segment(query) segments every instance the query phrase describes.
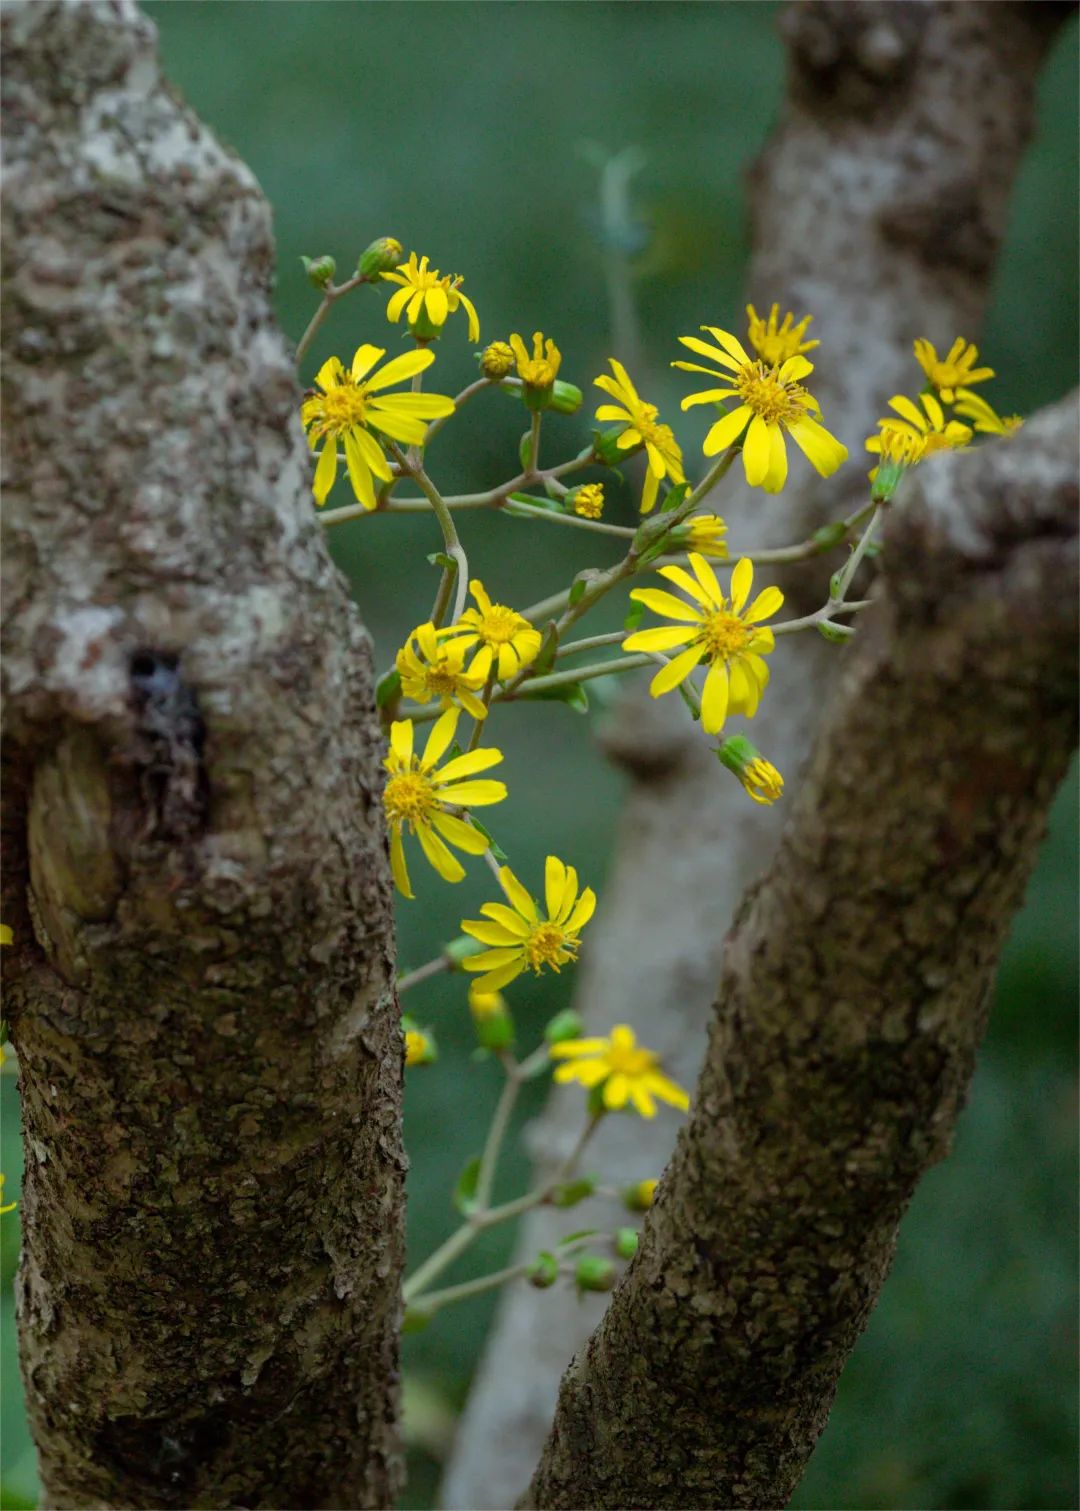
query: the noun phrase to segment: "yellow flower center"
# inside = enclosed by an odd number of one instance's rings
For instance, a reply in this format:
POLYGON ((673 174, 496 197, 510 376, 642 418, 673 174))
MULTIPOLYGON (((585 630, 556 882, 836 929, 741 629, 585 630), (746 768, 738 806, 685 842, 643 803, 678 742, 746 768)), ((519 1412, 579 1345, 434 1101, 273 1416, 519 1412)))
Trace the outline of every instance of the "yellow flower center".
POLYGON ((658 1058, 650 1051, 636 1046, 632 1047, 611 1043, 605 1057, 612 1074, 621 1073, 631 1077, 640 1077, 655 1067, 658 1058))
POLYGON ((413 825, 426 822, 440 806, 434 785, 428 776, 417 769, 396 773, 387 782, 384 795, 384 803, 387 816, 391 823, 408 823, 413 825))
POLYGON ((530 387, 543 388, 552 386, 555 380, 556 372, 551 363, 544 359, 532 359, 518 364, 518 372, 522 381, 530 387))
POLYGON ((493 604, 489 611, 480 615, 477 628, 481 639, 491 646, 500 646, 511 642, 524 626, 520 617, 515 611, 504 605, 493 604))
POLYGON ((736 389, 744 404, 768 423, 790 424, 801 417, 807 407, 805 390, 797 384, 786 385, 780 381, 776 369, 767 369, 763 363, 751 363, 742 368, 735 380, 736 389))
POLYGON ((425 681, 430 692, 436 695, 451 695, 457 691, 459 680, 458 674, 445 665, 430 666, 425 673, 425 681))
POLYGON ((322 401, 324 423, 329 430, 342 431, 365 422, 367 395, 365 389, 358 385, 350 383, 332 386, 322 401))
POLYGON ((717 611, 707 616, 703 624, 700 638, 710 658, 714 660, 730 660, 744 648, 749 635, 749 627, 738 618, 724 611, 717 611))
POLYGON ((543 965, 558 966, 567 960, 577 958, 578 942, 567 936, 561 927, 549 921, 535 926, 523 946, 528 965, 537 973, 543 965))
POLYGON ((674 441, 674 436, 670 427, 664 423, 656 424, 657 407, 644 402, 640 407, 640 411, 634 414, 636 425, 644 440, 652 444, 662 451, 670 451, 674 441))

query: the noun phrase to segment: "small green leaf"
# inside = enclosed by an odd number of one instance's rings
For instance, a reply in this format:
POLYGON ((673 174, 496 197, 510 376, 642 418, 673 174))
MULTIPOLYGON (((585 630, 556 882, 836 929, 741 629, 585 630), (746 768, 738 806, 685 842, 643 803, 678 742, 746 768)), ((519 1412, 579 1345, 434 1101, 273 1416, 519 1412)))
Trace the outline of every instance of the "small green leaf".
POLYGON ((637 601, 631 601, 631 605, 624 619, 624 628, 628 631, 634 631, 639 627, 644 613, 644 605, 637 601))
POLYGON ((518 696, 523 698, 527 697, 535 701, 561 701, 579 713, 588 713, 589 701, 583 685, 579 681, 548 687, 541 687, 533 690, 528 683, 523 684, 518 696))
POLYGON ((687 496, 690 490, 690 485, 684 482, 676 485, 669 489, 664 498, 660 508, 660 514, 669 512, 677 508, 687 496))
POLYGON ((526 518, 530 517, 528 509, 516 509, 514 504, 525 504, 533 510, 542 510, 546 512, 565 512, 558 503, 548 496, 535 496, 520 492, 516 492, 509 495, 503 506, 504 512, 513 515, 526 518))
POLYGON ((554 664, 558 643, 558 633, 555 621, 550 621, 544 632, 540 649, 532 666, 532 672, 534 676, 542 675, 550 671, 554 664))
POLYGON ((846 643, 854 636, 855 630, 851 627, 836 624, 826 621, 819 621, 816 626, 818 632, 823 638, 831 643, 841 644, 846 643))
POLYGON ((589 570, 578 575, 574 580, 569 591, 568 604, 572 607, 579 603, 589 585, 593 572, 589 570))
POLYGON ((523 433, 519 445, 519 459, 523 471, 527 473, 531 472, 533 464, 532 428, 523 433))
POLYGON ((613 1235, 613 1244, 615 1251, 619 1258, 626 1260, 632 1259, 636 1254, 639 1242, 639 1236, 637 1230, 631 1227, 622 1227, 613 1235))
POLYGON ((464 1216, 470 1216, 476 1209, 475 1195, 482 1158, 474 1156, 465 1164, 454 1190, 452 1199, 454 1207, 464 1216))
POLYGON ((401 692, 401 675, 395 666, 389 670, 380 677, 376 685, 376 703, 379 708, 385 707, 397 700, 401 692))
POLYGON ((574 1180, 560 1184, 551 1191, 550 1200, 553 1205, 560 1208, 568 1208, 576 1205, 593 1194, 597 1183, 596 1178, 591 1176, 583 1176, 574 1180))
POLYGON ((601 1230, 594 1228, 578 1230, 563 1236, 557 1243, 556 1247, 561 1248, 584 1239, 593 1237, 598 1235, 601 1230))
POLYGON ((489 830, 471 811, 470 818, 472 825, 486 840, 494 858, 501 864, 507 863, 508 857, 489 830))
POLYGON ((456 573, 457 567, 457 563, 449 556, 444 552, 437 552, 431 553, 426 557, 430 564, 440 566, 456 573))

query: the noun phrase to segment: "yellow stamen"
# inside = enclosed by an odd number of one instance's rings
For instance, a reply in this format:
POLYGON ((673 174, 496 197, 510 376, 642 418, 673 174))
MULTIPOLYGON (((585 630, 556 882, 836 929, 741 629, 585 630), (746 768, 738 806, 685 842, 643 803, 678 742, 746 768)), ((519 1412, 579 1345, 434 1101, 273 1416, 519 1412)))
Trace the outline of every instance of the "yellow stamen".
POLYGON ((406 822, 412 824, 427 822, 432 814, 439 809, 440 804, 432 781, 418 769, 395 774, 387 782, 384 795, 384 801, 387 817, 391 823, 406 822))
POLYGON ((710 657, 716 660, 733 658, 744 648, 750 632, 749 627, 736 617, 723 611, 718 611, 706 617, 701 632, 701 640, 710 657))

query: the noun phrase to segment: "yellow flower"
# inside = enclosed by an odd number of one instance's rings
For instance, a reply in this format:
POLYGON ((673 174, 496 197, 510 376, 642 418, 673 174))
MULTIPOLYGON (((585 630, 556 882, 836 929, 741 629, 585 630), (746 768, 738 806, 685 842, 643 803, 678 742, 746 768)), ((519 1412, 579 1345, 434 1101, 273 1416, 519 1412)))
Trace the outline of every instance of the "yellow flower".
POLYGON ((624 1189, 623 1196, 624 1205, 630 1210, 638 1212, 647 1211, 653 1204, 659 1181, 655 1178, 649 1178, 624 1189))
POLYGON ((555 1069, 554 1080, 564 1083, 576 1081, 587 1088, 600 1087, 604 1107, 610 1110, 621 1110, 630 1102, 638 1113, 649 1119, 656 1115, 655 1097, 685 1112, 690 1107, 687 1093, 658 1069, 659 1061, 655 1053, 637 1045, 634 1031, 626 1025, 614 1025, 609 1038, 596 1037, 565 1041, 549 1047, 550 1057, 571 1061, 555 1069))
POLYGON ((803 356, 796 355, 773 367, 751 359, 735 336, 718 328, 703 326, 718 344, 712 345, 695 337, 679 337, 681 344, 727 369, 723 372, 680 360, 671 365, 686 371, 706 373, 723 384, 683 398, 682 408, 737 399, 737 407, 717 420, 708 431, 703 447, 705 456, 716 455, 742 439, 742 457, 747 483, 774 494, 781 490, 788 474, 784 433, 788 432, 822 477, 831 476, 846 459, 849 451, 817 421, 820 405, 800 383, 814 368, 803 356))
POLYGON ((430 350, 417 350, 397 356, 376 372, 372 370, 385 354, 385 349, 365 344, 357 349, 349 372, 337 357, 328 358, 314 380, 321 393, 314 393, 303 401, 301 415, 313 451, 324 440, 314 479, 314 496, 319 507, 325 503, 337 476, 339 438, 343 443, 347 468, 356 499, 369 511, 376 508, 373 476, 388 482, 393 474, 373 431, 407 444, 422 444, 428 420, 454 413, 454 401, 442 395, 406 392, 379 396, 381 390, 408 379, 432 364, 435 355, 430 350))
POLYGON ((756 802, 769 806, 783 795, 783 778, 776 768, 762 757, 750 741, 743 735, 736 735, 726 739, 716 752, 720 761, 738 777, 748 795, 756 802))
POLYGON ((894 396, 888 404, 900 418, 884 417, 879 420, 880 433, 865 442, 868 451, 881 453, 883 444, 887 447, 889 460, 903 460, 905 465, 913 465, 940 451, 956 449, 965 445, 972 439, 972 428, 956 420, 946 422, 943 408, 931 393, 919 395, 922 409, 903 395, 894 396))
POLYGON ((803 355, 821 343, 817 340, 805 341, 807 328, 813 317, 808 315, 795 324, 793 314, 789 312, 785 314, 783 322, 779 324, 779 305, 774 302, 767 320, 758 316, 752 303, 746 306, 749 322, 748 337, 758 356, 770 367, 779 365, 792 356, 803 355))
POLYGON ((484 673, 466 670, 464 665, 467 648, 461 639, 448 639, 445 632, 440 633, 430 622, 416 628, 395 658, 403 693, 418 702, 427 703, 438 697, 443 710, 459 703, 474 719, 486 718, 487 708, 476 695, 485 685, 484 673))
POLYGON ((961 388, 956 391, 955 413, 971 421, 976 432, 1006 437, 1015 433, 1024 423, 1020 415, 999 416, 985 399, 967 389, 961 388))
POLYGON ((752 585, 753 569, 750 560, 742 558, 732 571, 730 600, 724 597, 712 567, 698 552, 688 555, 694 577, 678 566, 663 566, 658 572, 688 593, 695 603, 689 603, 663 590, 635 589, 629 596, 667 618, 683 622, 675 626, 652 628, 634 633, 623 642, 629 651, 664 652, 680 646, 686 647, 657 673, 649 687, 653 698, 668 692, 689 677, 700 662, 710 664, 702 692, 702 726, 710 734, 720 731, 728 713, 742 713, 751 719, 756 713, 762 693, 769 680, 769 670, 763 658, 775 648, 773 632, 759 623, 777 613, 784 600, 779 588, 767 587, 744 609, 752 585))
POLYGON ((627 450, 644 445, 649 460, 641 504, 641 513, 649 513, 655 505, 660 481, 667 477, 674 486, 683 483, 685 479, 682 464, 682 453, 669 426, 658 422, 658 409, 640 398, 623 365, 613 358, 608 359, 615 377, 604 374, 594 380, 594 384, 619 402, 615 405, 602 404, 596 411, 596 418, 602 421, 623 422, 627 427, 618 438, 617 444, 620 449, 627 450))
POLYGON ((461 930, 490 948, 463 959, 465 970, 486 972, 475 984, 479 992, 495 992, 528 968, 538 975, 545 965, 558 972, 563 964, 576 959, 579 947, 578 935, 595 911, 596 899, 591 887, 578 893, 577 872, 553 856, 547 856, 545 874, 546 916, 542 916, 532 897, 507 866, 500 869, 499 880, 510 906, 498 902, 482 905, 483 919, 462 921, 461 930))
POLYGON ((462 276, 442 276, 437 269, 429 269, 426 255, 418 263, 416 253, 411 251, 407 264, 393 271, 381 273, 383 279, 402 286, 388 301, 387 318, 396 323, 406 309, 410 328, 419 339, 434 339, 439 335, 447 318, 461 306, 465 308, 468 318, 468 339, 474 342, 479 340, 480 328, 477 313, 471 301, 461 292, 462 276))
POLYGON ((4 945, 8 946, 13 945, 14 940, 13 936, 13 932, 10 926, 5 924, 0 924, 0 945, 4 945))
POLYGON ((507 342, 497 341, 488 345, 482 353, 480 364, 483 375, 492 380, 500 380, 511 372, 515 364, 515 353, 507 342))
POLYGON ((575 515, 594 520, 602 516, 605 501, 603 485, 599 483, 590 483, 577 488, 572 495, 572 502, 575 515))
POLYGON ((478 608, 466 610, 457 622, 444 632, 448 637, 457 637, 457 643, 466 648, 479 646, 469 668, 470 674, 486 679, 494 661, 498 678, 504 680, 516 675, 519 670, 534 660, 540 649, 542 637, 521 615, 507 606, 493 603, 478 579, 470 580, 470 590, 478 608))
POLYGON ((391 834, 390 853, 392 872, 398 888, 406 898, 413 898, 402 842, 402 832, 406 826, 417 835, 425 855, 438 874, 451 883, 460 881, 466 872, 442 840, 469 854, 482 855, 489 845, 485 836, 451 809, 493 804, 507 797, 506 784, 493 780, 463 780, 495 765, 504 758, 498 748, 478 749, 453 758, 439 769, 438 763, 453 742, 459 715, 458 709, 449 709, 434 724, 421 759, 413 753, 413 721, 396 721, 391 725, 389 754, 384 763, 388 775, 383 800, 391 834))
POLYGON ((984 367, 975 369, 974 364, 978 356, 977 348, 958 337, 954 342, 945 358, 940 360, 932 343, 924 338, 914 340, 914 353, 929 382, 947 403, 952 403, 956 389, 991 378, 995 375, 994 370, 984 367))
POLYGON ((413 1025, 407 1018, 403 1023, 405 1046, 405 1065, 407 1069, 414 1066, 434 1063, 437 1058, 437 1049, 434 1038, 429 1031, 420 1029, 413 1025))
POLYGON ((479 991, 477 982, 469 985, 468 1002, 471 1013, 475 1021, 483 1021, 504 1015, 507 1011, 506 1000, 500 992, 479 991))
POLYGON ((551 338, 545 341, 541 331, 533 334, 533 354, 531 359, 521 335, 511 334, 509 342, 515 356, 518 375, 526 386, 538 389, 549 388, 553 385, 561 364, 561 353, 551 338))
MULTIPOLYGON (((17 1202, 13 1201, 9 1203, 0 1205, 0 1216, 15 1209, 17 1202)), ((3 1191, 3 1187, 5 1179, 4 1175, 0 1172, 0 1203, 2 1203, 3 1191)))
POLYGON ((727 559, 729 553, 725 538, 728 530, 727 524, 721 517, 714 515, 700 515, 691 517, 687 524, 687 533, 686 540, 689 548, 697 551, 702 555, 715 557, 719 559, 727 559))

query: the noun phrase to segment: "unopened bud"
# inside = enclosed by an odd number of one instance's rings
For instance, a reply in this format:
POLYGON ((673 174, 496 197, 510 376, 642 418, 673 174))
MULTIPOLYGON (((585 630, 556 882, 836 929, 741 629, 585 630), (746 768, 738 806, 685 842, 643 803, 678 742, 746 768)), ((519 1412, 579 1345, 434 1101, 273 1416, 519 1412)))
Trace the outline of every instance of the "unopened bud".
POLYGON ((558 1280, 559 1266, 555 1255, 548 1251, 542 1251, 534 1262, 528 1273, 529 1284, 537 1288, 549 1288, 558 1280))
POLYGON ((604 465, 613 466, 624 460, 641 446, 620 447, 617 442, 627 428, 624 426, 616 426, 603 431, 593 430, 593 450, 595 458, 604 465))
POLYGON ((575 385, 557 378, 552 387, 548 407, 557 412, 565 414, 573 414, 579 410, 583 401, 583 392, 575 385))
POLYGON ((365 279, 374 280, 379 274, 394 270, 403 259, 403 249, 401 243, 392 237, 380 237, 371 243, 360 256, 357 263, 357 273, 365 279))
POLYGON ((471 985, 468 1000, 478 1043, 487 1050, 498 1051, 508 1048, 514 1041, 514 1026, 504 997, 498 992, 491 993, 479 992, 471 985))
POLYGON ((403 1017, 402 1025, 405 1041, 405 1067, 435 1063, 438 1057, 438 1052, 434 1037, 429 1030, 421 1029, 409 1017, 403 1017))
POLYGON ((629 1227, 622 1227, 615 1233, 613 1242, 616 1254, 620 1259, 631 1260, 636 1254, 639 1242, 639 1236, 636 1229, 629 1227))
POLYGON ((549 1044, 555 1044, 582 1036, 583 1023, 579 1015, 571 1009, 566 1009, 555 1016, 547 1024, 544 1031, 545 1041, 549 1044))
POLYGON ((494 381, 502 380, 513 370, 515 363, 514 352, 507 342, 495 341, 485 348, 480 359, 480 368, 484 376, 494 381))
POLYGON ((621 1194, 624 1206, 630 1211, 639 1212, 648 1210, 653 1203, 658 1183, 658 1179, 646 1179, 624 1189, 621 1194))
POLYGON ((603 485, 598 483, 589 483, 574 489, 565 502, 578 516, 594 520, 599 519, 602 515, 605 501, 603 485))
POLYGON ((573 1207, 593 1194, 598 1183, 594 1176, 585 1176, 557 1186, 551 1191, 550 1202, 558 1208, 568 1208, 573 1207))
POLYGON ((332 282, 336 269, 336 261, 331 255, 323 255, 313 259, 302 255, 300 259, 309 280, 313 286, 319 289, 324 289, 332 282))
POLYGON ((616 1281, 616 1267, 612 1261, 598 1256, 586 1255, 577 1262, 574 1272, 575 1283, 579 1291, 605 1292, 612 1289, 616 1281))
POLYGON ((716 753, 721 763, 736 775, 751 798, 758 803, 769 805, 783 795, 783 778, 776 768, 763 758, 749 739, 741 735, 728 737, 717 749, 716 753))

